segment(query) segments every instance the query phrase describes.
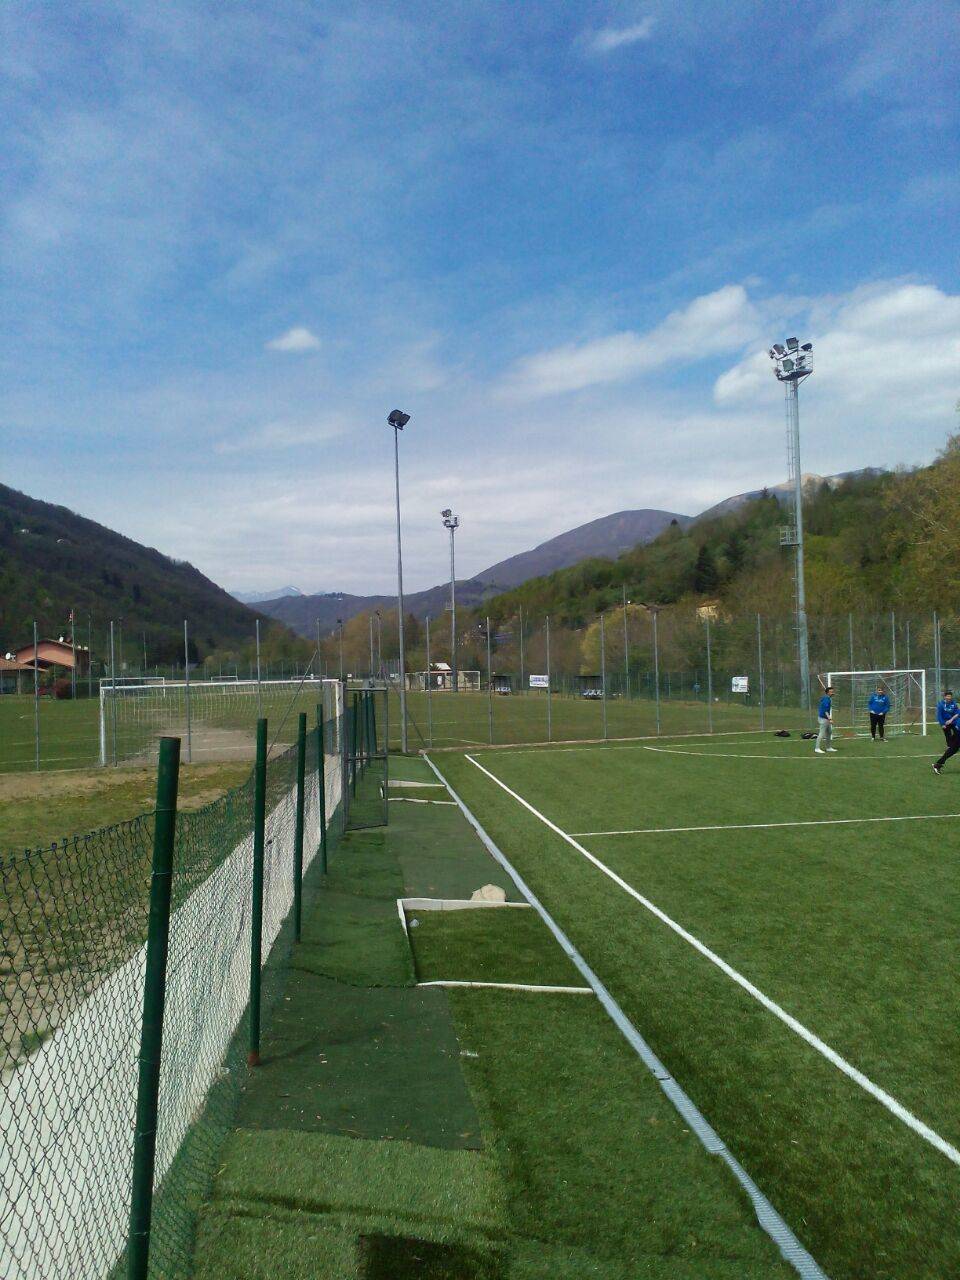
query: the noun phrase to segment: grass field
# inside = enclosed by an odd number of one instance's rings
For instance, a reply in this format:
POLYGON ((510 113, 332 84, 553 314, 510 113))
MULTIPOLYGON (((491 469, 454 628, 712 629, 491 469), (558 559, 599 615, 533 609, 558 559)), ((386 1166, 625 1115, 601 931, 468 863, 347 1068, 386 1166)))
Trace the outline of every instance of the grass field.
MULTIPOLYGON (((418 986, 418 981, 461 980, 567 985, 581 981, 537 914, 531 909, 432 912, 410 907, 406 935, 397 917, 397 897, 463 898, 491 879, 518 901, 517 889, 488 855, 455 805, 391 804, 387 829, 349 834, 338 848, 304 930, 275 1019, 264 1035, 263 1065, 250 1076, 211 1197, 201 1213, 193 1280, 492 1280, 783 1280, 792 1273, 757 1224, 751 1206, 723 1165, 705 1151, 592 996, 418 986)), ((393 777, 428 783, 432 777, 422 761, 392 761, 393 777)))
MULTIPOLYGON (((194 685, 191 696, 192 759, 196 763, 253 759, 256 719, 260 713, 269 719, 270 740, 289 745, 295 738, 298 712, 305 711, 312 727, 319 694, 316 684, 263 683, 259 703, 254 685, 194 685)), ((39 699, 36 709, 32 696, 0 696, 0 772, 35 772, 37 765, 35 709, 39 715, 39 762, 41 771, 95 767, 100 761, 99 697, 71 700, 39 699)), ((145 762, 156 758, 158 738, 166 733, 183 737, 183 759, 186 760, 187 721, 183 685, 173 685, 144 694, 118 697, 116 723, 108 713, 105 744, 108 763, 145 762)))
MULTIPOLYGON (((0 774, 0 852, 45 846, 68 835, 81 834, 152 812, 156 798, 156 768, 102 769, 98 768, 37 775, 0 774)), ((246 780, 250 773, 249 763, 181 766, 178 806, 182 809, 199 808, 246 780)))
POLYGON ((836 756, 814 757, 809 743, 751 734, 660 742, 495 751, 434 757, 440 769, 591 964, 633 1022, 833 1280, 960 1275, 960 1235, 955 1228, 960 1194, 960 1109, 955 1074, 960 1055, 955 959, 960 923, 960 856, 954 832, 960 816, 960 769, 935 777, 929 763, 940 750, 939 739, 841 740, 836 756))
MULTIPOLYGON (((548 723, 546 693, 538 692, 489 697, 486 693, 432 694, 412 692, 407 695, 409 748, 510 744, 602 739, 604 735, 604 712, 602 700, 555 694, 551 697, 548 723)), ((662 698, 660 705, 660 727, 663 735, 708 731, 711 724, 715 732, 760 728, 760 711, 758 705, 717 698, 710 710, 704 697, 700 701, 662 698)), ((658 732, 656 702, 647 698, 626 699, 610 698, 605 705, 607 738, 654 735, 658 732)), ((810 718, 795 708, 768 708, 764 711, 768 727, 806 727, 810 718)), ((399 696, 391 690, 390 707, 390 742, 395 750, 400 744, 399 696)))

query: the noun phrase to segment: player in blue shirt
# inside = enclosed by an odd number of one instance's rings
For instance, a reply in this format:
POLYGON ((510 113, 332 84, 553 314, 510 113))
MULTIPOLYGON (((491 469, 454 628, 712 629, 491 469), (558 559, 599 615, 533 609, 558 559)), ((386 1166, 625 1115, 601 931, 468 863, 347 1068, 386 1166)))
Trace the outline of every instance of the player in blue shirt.
POLYGON ((878 684, 875 692, 871 695, 868 705, 870 717, 870 727, 872 740, 885 741, 884 733, 885 719, 890 707, 890 699, 882 684, 878 684))
POLYGON ((946 761, 960 750, 960 708, 954 698, 953 691, 949 689, 945 689, 936 709, 937 720, 943 730, 947 746, 943 754, 933 766, 934 772, 939 775, 946 761))
POLYGON ((820 701, 818 709, 818 716, 819 730, 814 753, 821 754, 828 752, 837 752, 831 743, 832 731, 832 696, 834 691, 832 686, 827 686, 820 701))

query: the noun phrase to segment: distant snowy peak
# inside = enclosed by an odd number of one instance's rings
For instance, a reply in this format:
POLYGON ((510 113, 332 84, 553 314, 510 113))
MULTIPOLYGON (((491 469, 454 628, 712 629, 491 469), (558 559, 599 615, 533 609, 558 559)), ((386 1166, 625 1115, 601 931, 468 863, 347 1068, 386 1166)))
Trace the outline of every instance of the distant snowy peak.
POLYGON ((234 591, 230 593, 236 600, 246 604, 253 604, 275 599, 304 596, 304 592, 294 586, 285 586, 280 588, 245 592, 234 591))

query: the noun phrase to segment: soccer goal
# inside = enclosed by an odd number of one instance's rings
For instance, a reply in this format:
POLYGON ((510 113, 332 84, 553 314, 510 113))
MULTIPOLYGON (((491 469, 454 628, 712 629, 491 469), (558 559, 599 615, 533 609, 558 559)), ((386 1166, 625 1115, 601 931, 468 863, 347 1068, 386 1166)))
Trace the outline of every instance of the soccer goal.
POLYGON ((920 669, 831 672, 825 678, 825 683, 834 687, 833 721, 837 728, 859 735, 870 735, 869 701, 880 685, 889 697, 890 707, 886 717, 885 728, 886 733, 917 733, 925 736, 927 729, 926 690, 926 672, 920 669))
POLYGON ((101 685, 99 715, 100 764, 104 765, 132 761, 148 762, 156 758, 161 736, 179 736, 183 741, 182 759, 197 762, 252 758, 257 718, 267 717, 269 742, 287 745, 296 739, 298 712, 306 711, 310 728, 315 724, 316 706, 322 702, 326 709, 337 681, 309 679, 251 680, 166 681, 162 683, 101 685))

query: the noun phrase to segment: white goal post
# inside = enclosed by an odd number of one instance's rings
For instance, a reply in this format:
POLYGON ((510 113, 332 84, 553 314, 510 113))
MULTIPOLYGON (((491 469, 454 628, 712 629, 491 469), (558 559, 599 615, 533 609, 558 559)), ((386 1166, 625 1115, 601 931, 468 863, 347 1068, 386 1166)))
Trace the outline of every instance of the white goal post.
POLYGON ((184 739, 183 759, 195 762, 251 758, 258 716, 267 717, 270 740, 287 744, 295 739, 298 711, 307 711, 310 728, 314 725, 316 704, 322 703, 329 717, 337 682, 310 676, 302 679, 174 681, 167 679, 161 683, 101 684, 99 714, 100 765, 128 761, 147 762, 155 759, 160 737, 171 734, 184 739))
POLYGON ((821 679, 824 687, 832 685, 835 691, 833 719, 836 728, 867 736, 870 732, 869 700, 880 685, 891 700, 884 727, 887 733, 927 733, 927 703, 926 672, 922 669, 887 669, 831 672, 821 679))

